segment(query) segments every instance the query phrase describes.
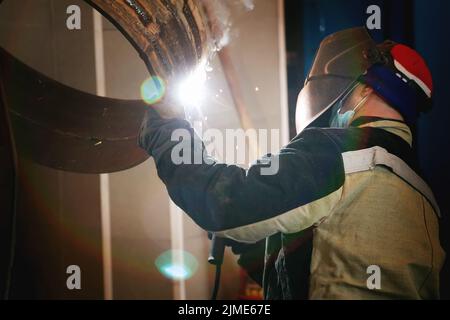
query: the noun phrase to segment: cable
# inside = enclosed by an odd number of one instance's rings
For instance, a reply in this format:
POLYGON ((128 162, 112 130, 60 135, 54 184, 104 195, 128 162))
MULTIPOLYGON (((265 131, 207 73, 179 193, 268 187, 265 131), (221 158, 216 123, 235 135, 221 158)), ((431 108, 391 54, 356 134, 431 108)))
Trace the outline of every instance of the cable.
POLYGON ((216 234, 212 234, 212 239, 210 253, 208 259, 209 263, 216 266, 215 279, 214 286, 211 298, 211 300, 216 300, 220 286, 221 268, 223 261, 224 254, 225 248, 225 239, 216 236, 216 234))
POLYGON ((221 264, 217 264, 216 266, 215 279, 214 286, 211 297, 211 300, 217 300, 217 297, 220 285, 221 271, 221 264))

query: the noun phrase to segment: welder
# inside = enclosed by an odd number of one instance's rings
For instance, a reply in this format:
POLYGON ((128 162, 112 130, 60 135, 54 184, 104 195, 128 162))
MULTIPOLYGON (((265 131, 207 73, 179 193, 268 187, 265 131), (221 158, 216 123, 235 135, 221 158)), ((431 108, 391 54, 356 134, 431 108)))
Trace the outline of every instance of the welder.
POLYGON ((180 142, 171 140, 172 131, 185 128, 192 146, 192 157, 199 153, 206 154, 204 145, 181 113, 168 116, 159 110, 177 109, 166 100, 149 110, 141 128, 139 143, 155 160, 159 176, 166 186, 172 200, 202 228, 226 239, 243 257, 264 240, 266 257, 260 270, 251 269, 255 279, 260 279, 266 299, 295 299, 300 297, 303 284, 298 271, 301 248, 298 241, 305 230, 312 230, 312 249, 309 264, 308 299, 439 299, 439 274, 445 255, 439 243, 438 224, 440 212, 431 190, 419 175, 413 149, 413 129, 420 113, 430 108, 433 89, 431 74, 423 58, 410 47, 390 41, 377 45, 364 28, 353 28, 332 34, 322 41, 304 86, 299 95, 296 118, 298 135, 276 154, 265 155, 247 170, 234 165, 219 163, 207 155, 202 164, 174 163, 171 158, 172 150, 180 142), (272 161, 279 161, 276 174, 262 174, 262 170, 272 161), (372 270, 377 271, 375 286, 371 282, 372 270))

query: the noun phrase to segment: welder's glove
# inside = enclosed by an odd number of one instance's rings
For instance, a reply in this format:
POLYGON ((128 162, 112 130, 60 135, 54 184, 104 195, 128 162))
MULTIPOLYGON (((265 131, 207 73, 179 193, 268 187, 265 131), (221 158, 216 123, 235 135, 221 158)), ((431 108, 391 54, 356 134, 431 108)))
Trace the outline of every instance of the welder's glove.
POLYGON ((161 80, 158 86, 165 87, 164 89, 156 90, 157 91, 163 90, 164 92, 162 99, 155 103, 149 105, 149 109, 156 111, 161 118, 166 119, 178 118, 179 119, 185 119, 185 111, 181 100, 177 95, 178 89, 176 84, 177 82, 173 80, 169 79, 164 84, 161 80))
MULTIPOLYGON (((170 150, 176 142, 171 140, 171 137, 174 130, 181 128, 189 129, 191 126, 186 120, 177 118, 163 118, 154 108, 149 108, 146 112, 140 128, 138 139, 138 145, 143 149, 151 156, 155 157, 154 150, 158 149, 161 150, 170 150)), ((162 156, 163 152, 158 154, 162 156)), ((156 163, 159 159, 155 159, 156 163)))
POLYGON ((159 102, 149 105, 141 124, 138 140, 139 146, 147 151, 150 156, 153 156, 153 150, 156 148, 169 148, 173 145, 170 142, 171 136, 174 130, 182 128, 190 130, 190 124, 185 119, 185 113, 184 108, 178 98, 175 96, 176 88, 168 85, 165 91, 165 95, 159 102))

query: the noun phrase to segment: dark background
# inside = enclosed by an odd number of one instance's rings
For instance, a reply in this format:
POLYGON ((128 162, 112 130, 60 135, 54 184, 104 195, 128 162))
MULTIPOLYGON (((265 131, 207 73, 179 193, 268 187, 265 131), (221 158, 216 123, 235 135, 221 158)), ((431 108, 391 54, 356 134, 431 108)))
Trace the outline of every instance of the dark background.
MULTIPOLYGON (((295 135, 295 109, 298 92, 302 88, 305 78, 321 40, 328 34, 347 28, 366 25, 366 21, 369 16, 366 12, 368 6, 375 4, 381 8, 382 22, 382 30, 370 31, 376 42, 381 42, 385 39, 390 39, 413 47, 425 58, 433 75, 434 87, 434 104, 432 110, 420 118, 417 128, 415 146, 423 176, 429 183, 439 203, 443 217, 440 222, 441 243, 446 253, 450 251, 449 227, 450 201, 449 193, 450 171, 448 167, 450 163, 450 136, 449 132, 450 108, 448 102, 450 98, 450 82, 448 78, 450 70, 450 29, 449 25, 450 1, 440 0, 372 0, 368 1, 364 0, 286 0, 286 32, 287 40, 290 128, 291 137, 295 135)), ((447 261, 441 274, 441 298, 450 300, 450 265, 447 261)))

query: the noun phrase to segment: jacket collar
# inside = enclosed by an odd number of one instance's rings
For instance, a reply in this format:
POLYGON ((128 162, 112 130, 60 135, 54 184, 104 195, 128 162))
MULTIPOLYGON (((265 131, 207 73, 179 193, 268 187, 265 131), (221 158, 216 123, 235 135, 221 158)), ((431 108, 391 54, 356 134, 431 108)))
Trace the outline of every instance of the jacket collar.
POLYGON ((377 128, 385 130, 389 132, 398 136, 404 140, 412 147, 412 134, 410 129, 406 123, 402 121, 398 120, 384 118, 374 117, 359 117, 353 121, 350 125, 352 127, 364 128, 365 127, 377 128))

